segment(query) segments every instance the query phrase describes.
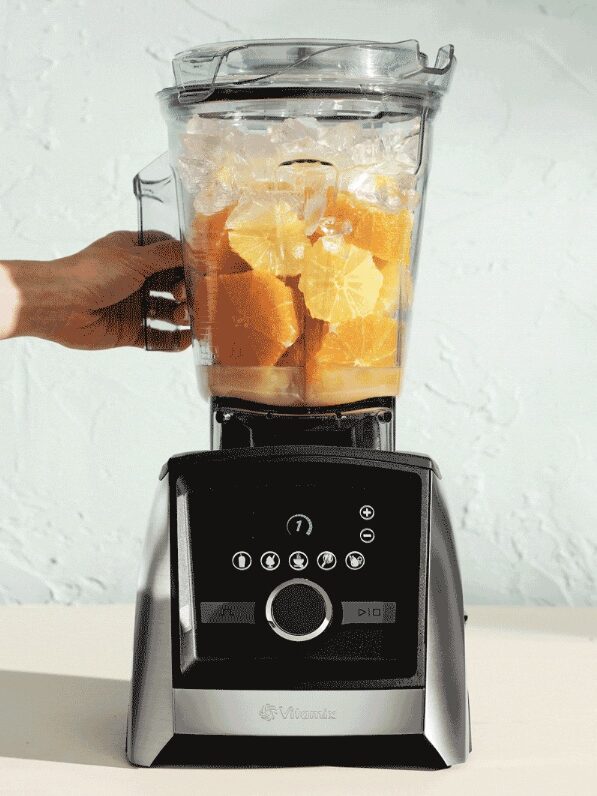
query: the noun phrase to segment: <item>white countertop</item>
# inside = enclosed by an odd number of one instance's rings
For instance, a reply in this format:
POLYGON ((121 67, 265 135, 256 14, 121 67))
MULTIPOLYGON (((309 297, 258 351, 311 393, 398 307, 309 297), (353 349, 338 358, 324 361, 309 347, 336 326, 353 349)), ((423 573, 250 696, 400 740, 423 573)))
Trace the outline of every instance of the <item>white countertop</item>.
POLYGON ((339 768, 213 770, 205 769, 139 769, 129 766, 123 753, 132 642, 133 609, 130 605, 65 607, 54 606, 5 606, 0 611, 0 795, 43 794, 161 795, 216 794, 317 796, 450 794, 484 796, 563 796, 594 796, 597 792, 597 608, 469 607, 467 659, 472 725, 473 752, 465 765, 437 772, 339 768))

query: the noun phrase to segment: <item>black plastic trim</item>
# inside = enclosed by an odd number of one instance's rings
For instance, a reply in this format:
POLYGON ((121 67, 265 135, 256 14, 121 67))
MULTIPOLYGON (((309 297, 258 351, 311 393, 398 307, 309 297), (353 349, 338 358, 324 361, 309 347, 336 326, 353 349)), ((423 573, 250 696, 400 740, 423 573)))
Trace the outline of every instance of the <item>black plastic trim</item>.
POLYGON ((215 463, 232 460, 261 459, 302 461, 311 459, 316 460, 346 459, 359 463, 386 464, 390 466, 396 465, 429 470, 441 479, 441 474, 436 463, 427 455, 405 452, 394 452, 323 446, 287 446, 277 445, 252 448, 239 448, 222 451, 209 451, 187 452, 174 455, 163 466, 159 476, 161 481, 168 473, 189 465, 198 464, 208 459, 215 463))
POLYGON ((432 771, 449 767, 424 735, 403 735, 359 736, 243 736, 175 735, 158 756, 154 765, 165 766, 190 764, 201 767, 237 768, 298 767, 328 765, 347 767, 423 769, 432 771))

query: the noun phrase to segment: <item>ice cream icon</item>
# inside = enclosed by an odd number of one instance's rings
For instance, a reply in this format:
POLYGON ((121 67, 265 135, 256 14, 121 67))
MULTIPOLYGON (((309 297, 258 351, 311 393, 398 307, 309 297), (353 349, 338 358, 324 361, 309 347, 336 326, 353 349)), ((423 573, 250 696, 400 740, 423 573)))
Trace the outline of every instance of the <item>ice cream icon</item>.
POLYGON ((276 552, 272 551, 266 551, 261 557, 261 566, 265 569, 270 571, 275 570, 279 566, 280 560, 279 556, 276 552))

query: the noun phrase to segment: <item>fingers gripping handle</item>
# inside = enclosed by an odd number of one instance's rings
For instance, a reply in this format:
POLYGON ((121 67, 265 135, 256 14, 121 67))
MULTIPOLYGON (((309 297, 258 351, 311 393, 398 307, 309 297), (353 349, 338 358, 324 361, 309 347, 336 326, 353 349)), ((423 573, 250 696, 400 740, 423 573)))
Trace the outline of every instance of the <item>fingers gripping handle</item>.
MULTIPOLYGON (((179 238, 179 230, 176 193, 174 179, 169 164, 167 153, 164 153, 143 169, 134 177, 133 186, 138 208, 138 245, 145 245, 167 237, 179 238)), ((184 272, 182 266, 158 272, 149 277, 145 282, 142 289, 142 312, 145 347, 148 351, 176 350, 179 346, 175 344, 173 335, 179 337, 189 329, 189 325, 180 325, 165 319, 172 313, 163 310, 169 306, 165 303, 170 301, 173 310, 176 305, 172 292, 174 285, 184 279, 184 272)))

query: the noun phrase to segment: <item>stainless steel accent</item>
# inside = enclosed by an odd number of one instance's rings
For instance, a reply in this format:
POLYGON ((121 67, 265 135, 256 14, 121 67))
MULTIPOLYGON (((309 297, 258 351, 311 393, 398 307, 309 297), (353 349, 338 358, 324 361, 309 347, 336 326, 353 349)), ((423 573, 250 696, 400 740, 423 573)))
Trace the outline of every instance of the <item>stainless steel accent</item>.
POLYGON ((384 690, 259 691, 189 689, 174 689, 175 733, 206 735, 281 736, 326 736, 415 734, 423 731, 425 693, 423 689, 384 690))
POLYGON ((448 766, 464 762, 470 750, 470 730, 465 670, 464 627, 464 613, 462 587, 454 539, 445 503, 436 476, 430 472, 430 513, 429 517, 428 592, 426 623, 427 630, 426 653, 426 687, 424 733, 448 766))
POLYGON ((342 624, 361 624, 384 623, 394 623, 396 620, 396 602, 368 601, 342 601, 342 607, 343 613, 342 624))
POLYGON ((286 640, 298 642, 303 642, 317 637, 327 628, 331 620, 333 611, 331 600, 323 588, 312 581, 302 578, 295 578, 286 581, 280 584, 272 590, 266 602, 265 611, 267 621, 273 631, 286 640), (274 599, 282 589, 295 584, 299 584, 308 586, 314 589, 323 599, 325 607, 325 616, 319 627, 315 630, 309 633, 301 635, 296 635, 289 633, 278 625, 273 615, 272 607, 274 599))
POLYGON ((255 624, 255 601, 233 601, 223 602, 205 601, 200 603, 200 608, 201 622, 205 624, 255 624))
POLYGON ((127 732, 126 751, 129 762, 142 766, 150 766, 174 733, 171 651, 170 552, 169 535, 168 478, 159 482, 151 513, 148 532, 144 547, 137 595, 134 642, 132 681, 127 732))
POLYGON ((190 541, 190 532, 187 493, 176 496, 178 571, 178 589, 181 667, 184 672, 197 658, 196 644, 196 625, 194 591, 191 562, 190 541))

